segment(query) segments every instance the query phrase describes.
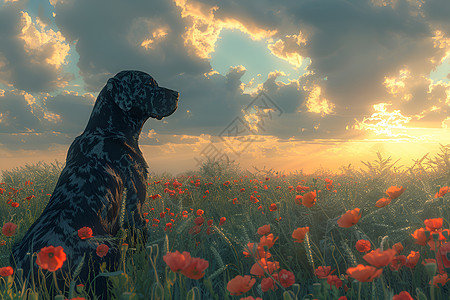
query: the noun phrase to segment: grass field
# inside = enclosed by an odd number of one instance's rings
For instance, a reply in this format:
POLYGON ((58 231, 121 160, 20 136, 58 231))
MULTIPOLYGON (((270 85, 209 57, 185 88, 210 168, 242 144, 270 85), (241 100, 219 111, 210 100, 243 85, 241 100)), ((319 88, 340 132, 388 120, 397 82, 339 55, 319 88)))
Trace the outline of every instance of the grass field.
MULTIPOLYGON (((147 201, 144 209, 149 229, 149 243, 124 246, 123 236, 116 239, 124 257, 118 270, 107 274, 111 285, 111 299, 430 299, 450 299, 448 278, 450 254, 449 232, 450 202, 446 187, 450 186, 450 147, 441 145, 441 153, 432 158, 425 156, 409 167, 400 167, 389 158, 378 157, 375 162, 364 162, 365 168, 357 170, 351 166, 341 167, 339 175, 319 169, 314 174, 285 174, 280 170, 255 169, 251 172, 240 170, 238 165, 215 162, 205 163, 200 169, 175 178, 169 174, 151 175, 148 180, 147 201)), ((3 180, 0 185, 0 220, 4 230, 0 240, 0 283, 1 299, 34 299, 37 293, 40 299, 50 299, 50 295, 37 285, 34 291, 24 290, 12 282, 15 275, 8 274, 9 258, 12 245, 21 239, 27 229, 41 213, 49 199, 63 165, 38 163, 3 173, 3 180)), ((79 299, 88 298, 89 281, 78 287, 73 282, 66 283, 73 286, 65 297, 79 299)))

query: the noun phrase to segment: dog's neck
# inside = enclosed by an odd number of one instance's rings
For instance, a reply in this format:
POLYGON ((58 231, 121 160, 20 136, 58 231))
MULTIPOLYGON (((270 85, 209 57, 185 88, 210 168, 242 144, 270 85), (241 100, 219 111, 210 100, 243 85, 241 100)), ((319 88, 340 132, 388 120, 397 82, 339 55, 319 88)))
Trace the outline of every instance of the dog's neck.
POLYGON ((85 130, 82 134, 89 133, 99 133, 105 136, 111 135, 111 136, 124 138, 130 142, 137 145, 142 128, 146 120, 130 117, 116 105, 109 105, 100 99, 97 99, 85 130))

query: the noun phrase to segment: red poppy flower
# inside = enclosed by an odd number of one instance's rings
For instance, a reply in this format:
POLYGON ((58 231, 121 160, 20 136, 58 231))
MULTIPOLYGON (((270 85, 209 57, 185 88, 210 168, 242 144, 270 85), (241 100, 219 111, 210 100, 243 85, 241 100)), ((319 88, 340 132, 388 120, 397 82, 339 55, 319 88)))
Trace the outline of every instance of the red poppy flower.
POLYGON ((450 242, 446 242, 448 243, 443 244, 436 253, 436 259, 439 270, 442 274, 444 271, 444 267, 446 268, 450 268, 450 259, 449 261, 450 255, 450 242))
POLYGON ((266 277, 261 280, 261 290, 264 292, 266 292, 271 289, 275 291, 277 289, 277 285, 276 285, 271 277, 266 277))
POLYGON ((252 276, 247 275, 243 276, 238 275, 229 281, 227 285, 227 289, 230 293, 231 295, 235 295, 237 296, 247 292, 252 288, 256 281, 256 279, 250 277, 252 276))
POLYGON ((271 229, 270 226, 270 224, 266 225, 264 225, 258 228, 257 233, 260 235, 265 235, 269 233, 271 229))
POLYGON ((201 226, 204 222, 204 218, 202 216, 198 216, 200 217, 195 218, 194 223, 199 226, 201 226))
POLYGON ((334 284, 338 290, 343 284, 342 280, 337 276, 335 275, 328 275, 327 278, 327 282, 330 286, 330 290, 334 284))
POLYGON ((360 252, 366 252, 370 251, 371 247, 371 244, 369 240, 358 240, 356 243, 355 248, 360 252))
POLYGON ((292 234, 292 238, 296 239, 293 241, 297 243, 302 243, 304 240, 306 233, 309 232, 309 227, 300 227, 296 229, 295 229, 292 234))
POLYGON ((415 231, 413 234, 410 235, 415 239, 415 243, 420 245, 425 246, 427 242, 428 239, 425 233, 425 229, 424 228, 420 228, 416 230, 415 231))
POLYGON ((391 202, 391 198, 382 198, 377 201, 375 206, 379 208, 381 208, 387 205, 391 202))
POLYGON ((78 236, 82 239, 92 238, 93 236, 92 237, 93 232, 91 228, 89 227, 84 227, 78 230, 78 236))
POLYGON ((103 244, 102 244, 97 247, 96 252, 99 257, 105 257, 109 250, 109 248, 107 245, 103 244))
POLYGON ((302 202, 302 200, 303 196, 301 195, 296 195, 296 196, 295 200, 294 200, 297 205, 303 205, 302 202))
POLYGON ((394 186, 390 186, 386 192, 386 193, 389 197, 392 200, 397 198, 404 192, 406 188, 403 188, 401 185, 400 187, 394 186))
POLYGON ((57 270, 62 267, 63 264, 66 259, 66 255, 63 250, 64 249, 60 246, 57 247, 52 246, 46 247, 45 247, 41 249, 39 253, 37 254, 37 258, 36 263, 43 269, 47 269, 52 272, 56 271, 57 270))
POLYGON ((407 291, 403 291, 398 294, 399 295, 394 295, 392 299, 395 300, 414 300, 411 296, 407 291))
POLYGON ((444 195, 450 191, 450 190, 449 186, 443 186, 445 187, 441 187, 438 193, 435 194, 435 198, 443 197, 444 195))
MULTIPOLYGON (((433 281, 432 284, 437 287, 439 287, 438 284, 439 282, 443 287, 449 280, 450 282, 450 279, 448 279, 448 275, 445 273, 443 274, 439 274, 433 277, 433 281)), ((428 283, 431 284, 431 281, 428 283)))
POLYGON ((7 277, 12 275, 13 273, 13 268, 9 266, 5 267, 0 268, 0 276, 7 277))
POLYGON ((340 227, 348 228, 354 225, 358 222, 361 217, 360 209, 358 208, 356 208, 352 210, 348 210, 345 214, 344 213, 341 217, 337 222, 340 227))
POLYGON ((272 203, 269 208, 270 211, 276 211, 277 209, 277 205, 274 203, 272 203))
POLYGON ((392 248, 392 249, 396 250, 397 254, 398 254, 404 249, 403 245, 399 242, 399 243, 394 244, 392 248))
POLYGON ((365 260, 372 265, 379 268, 388 265, 392 260, 396 254, 396 251, 393 249, 388 249, 384 251, 381 252, 379 248, 378 248, 363 256, 364 261, 365 260))
POLYGON ((252 266, 250 270, 250 274, 257 276, 264 276, 265 272, 272 274, 272 273, 280 268, 279 263, 280 262, 274 261, 276 262, 269 261, 265 258, 261 258, 258 262, 255 262, 252 266))
POLYGON ((406 265, 407 260, 406 256, 402 255, 398 255, 400 256, 395 256, 389 264, 390 269, 393 271, 396 270, 397 272, 400 268, 401 267, 406 265))
POLYGON ((410 268, 414 268, 416 265, 420 257, 420 255, 419 251, 411 251, 409 255, 407 257, 407 261, 405 266, 410 268))
POLYGON ((167 253, 164 257, 163 255, 163 259, 173 272, 177 272, 185 268, 189 263, 191 259, 190 253, 185 251, 181 254, 178 250, 176 251, 167 253))
POLYGON ((209 262, 203 259, 199 258, 191 258, 189 264, 186 265, 181 271, 182 274, 191 279, 199 279, 203 277, 205 273, 204 272, 205 269, 209 267, 209 262))
POLYGON ((287 288, 294 284, 295 282, 295 277, 293 273, 284 269, 282 269, 278 274, 278 280, 281 285, 286 288, 287 288))
POLYGON ((319 279, 325 278, 329 275, 332 274, 335 270, 331 271, 331 270, 331 266, 320 266, 315 270, 315 274, 319 279), (330 274, 330 270, 331 272, 330 274))
POLYGON ((383 270, 384 269, 376 269, 375 267, 371 266, 365 266, 361 264, 360 264, 356 266, 358 267, 348 268, 346 272, 349 276, 359 281, 360 282, 370 282, 374 279, 380 276, 383 270))
POLYGON ((424 222, 426 229, 432 232, 442 228, 443 223, 443 219, 441 218, 435 218, 433 219, 426 219, 424 222))
POLYGON ((262 246, 266 246, 270 249, 278 239, 278 237, 277 236, 274 240, 274 236, 272 233, 266 236, 262 236, 260 239, 260 241, 259 246, 264 247, 262 246))
POLYGON ((312 192, 309 192, 303 195, 302 202, 302 204, 306 207, 311 208, 316 202, 316 191, 312 192))
POLYGON ((9 222, 8 222, 4 224, 2 228, 2 234, 9 237, 14 236, 16 232, 17 226, 16 224, 9 222))
POLYGON ((225 223, 226 219, 225 217, 221 217, 219 222, 219 226, 221 226, 225 223))

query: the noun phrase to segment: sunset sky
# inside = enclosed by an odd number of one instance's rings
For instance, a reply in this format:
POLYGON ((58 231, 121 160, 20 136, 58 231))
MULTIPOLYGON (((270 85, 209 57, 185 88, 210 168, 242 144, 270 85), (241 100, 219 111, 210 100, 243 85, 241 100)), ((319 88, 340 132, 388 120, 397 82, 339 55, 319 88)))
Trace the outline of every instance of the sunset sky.
POLYGON ((140 70, 151 74, 160 85, 180 92, 178 111, 164 120, 149 119, 142 130, 140 145, 152 173, 168 171, 174 174, 198 168, 198 163, 213 155, 237 161, 242 168, 253 170, 253 166, 287 172, 303 169, 307 173, 320 168, 338 171, 340 166, 352 163, 357 169, 365 167, 359 161, 375 160, 377 150, 385 157, 401 158, 399 165, 411 166, 413 159, 438 152, 439 144, 450 145, 450 0, 250 0, 246 1, 190 0, 29 0, 0 0, 0 171, 40 161, 64 161, 69 145, 84 129, 96 98, 108 79, 122 70, 140 70), (236 128, 240 133, 238 138, 229 136, 236 128))

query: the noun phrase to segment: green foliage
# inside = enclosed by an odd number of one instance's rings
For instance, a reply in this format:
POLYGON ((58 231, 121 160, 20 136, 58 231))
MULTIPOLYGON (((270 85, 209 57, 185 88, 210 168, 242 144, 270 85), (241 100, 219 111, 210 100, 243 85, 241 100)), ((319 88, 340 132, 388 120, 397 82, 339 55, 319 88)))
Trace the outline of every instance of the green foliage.
MULTIPOLYGON (((450 195, 434 198, 441 187, 450 185, 450 147, 441 145, 441 153, 430 160, 427 155, 415 161, 413 166, 403 170, 394 162, 378 153, 375 162, 363 162, 367 169, 358 171, 349 166, 341 168, 341 175, 321 170, 309 175, 299 172, 287 175, 278 171, 256 168, 254 173, 242 170, 234 163, 206 161, 198 171, 192 171, 176 178, 184 192, 171 196, 163 191, 166 187, 173 191, 174 178, 170 174, 150 175, 147 195, 161 194, 161 198, 149 199, 144 207, 149 223, 149 245, 139 243, 123 250, 120 270, 100 274, 108 277, 115 299, 232 299, 226 284, 237 275, 248 275, 256 260, 242 253, 249 243, 259 243, 261 237, 257 232, 258 228, 267 224, 271 226, 270 232, 278 239, 269 250, 272 256, 269 261, 278 261, 281 269, 286 269, 295 275, 295 284, 286 288, 277 284, 277 290, 263 293, 259 286, 261 279, 257 278, 253 288, 240 297, 252 296, 267 299, 336 299, 344 294, 350 299, 382 299, 407 290, 414 298, 425 299, 433 293, 434 299, 447 299, 450 294, 448 284, 442 288, 430 288, 427 268, 420 263, 426 258, 435 258, 435 253, 425 246, 417 245, 411 235, 417 229, 424 227, 423 221, 428 218, 444 218, 444 228, 448 228, 450 217, 450 195), (347 269, 358 264, 368 264, 354 246, 359 239, 369 240, 374 248, 388 249, 400 241, 404 247, 402 255, 407 255, 412 251, 420 251, 421 259, 413 270, 403 267, 397 272, 384 267, 383 276, 370 283, 360 283, 350 278, 343 279, 347 269), (195 280, 171 271, 163 259, 164 255, 177 250, 208 261, 209 265, 202 279, 195 280), (342 288, 330 287, 326 280, 319 280, 313 272, 319 266, 330 266, 349 288, 346 293, 342 288), (313 190, 319 190, 316 203, 311 209, 295 203, 296 185, 306 186, 313 190), (338 227, 337 221, 343 213, 356 207, 360 208, 362 216, 357 224, 349 228, 338 227), (376 201, 386 196, 385 191, 392 185, 403 186, 407 189, 401 196, 382 208, 375 207, 376 201), (294 243, 291 233, 298 227, 310 227, 303 243, 294 243), (195 228, 198 209, 203 210, 204 224, 195 228), (333 180, 332 187, 328 188, 324 178, 333 180), (250 200, 250 195, 258 195, 256 203, 250 200), (227 218, 223 225, 219 225, 221 216, 227 218), (270 212, 269 208, 274 202, 276 210, 270 212), (172 229, 166 227, 166 223, 172 223, 172 229), (212 225, 208 227, 207 220, 212 220, 212 225)), ((13 222, 20 226, 14 237, 1 237, 7 244, 0 247, 0 267, 9 265, 9 252, 14 241, 19 240, 43 210, 56 183, 62 164, 48 165, 40 163, 3 173, 4 188, 18 190, 11 199, 19 203, 19 207, 12 207, 7 203, 10 196, 6 193, 0 194, 0 215, 2 223, 13 222), (33 185, 24 185, 28 179, 33 185), (33 194, 31 201, 25 199, 33 194)), ((0 288, 0 296, 13 298, 24 293, 13 285, 9 286, 3 284, 0 288)), ((126 239, 126 232, 122 232, 121 240, 126 239)), ((72 294, 81 295, 71 287, 72 294)), ((38 293, 45 296, 44 291, 39 289, 38 293)))

